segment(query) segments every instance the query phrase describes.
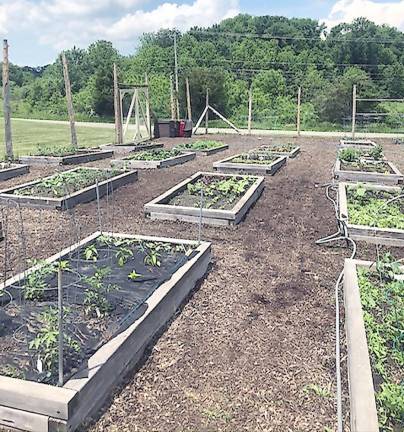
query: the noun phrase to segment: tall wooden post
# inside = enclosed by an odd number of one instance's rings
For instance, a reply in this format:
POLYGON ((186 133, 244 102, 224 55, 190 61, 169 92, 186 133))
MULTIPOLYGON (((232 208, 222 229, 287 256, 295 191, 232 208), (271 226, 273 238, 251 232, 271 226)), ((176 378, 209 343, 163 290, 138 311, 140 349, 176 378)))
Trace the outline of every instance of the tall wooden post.
POLYGON ((136 139, 140 139, 141 138, 140 127, 140 121, 139 102, 139 90, 137 87, 134 91, 135 105, 135 121, 136 139))
POLYGON ((10 93, 9 70, 8 47, 8 42, 5 38, 3 41, 3 66, 2 70, 3 90, 3 106, 5 133, 5 138, 6 156, 8 160, 14 160, 12 139, 11 122, 11 116, 10 93))
POLYGON ((248 94, 249 98, 248 103, 248 134, 251 134, 252 116, 252 85, 251 83, 248 94))
POLYGON ((114 103, 115 125, 115 139, 117 144, 123 144, 122 116, 121 109, 121 98, 119 88, 117 70, 116 64, 114 62, 113 68, 114 90, 114 103))
POLYGON ((206 93, 206 105, 205 122, 205 134, 208 134, 208 130, 209 112, 209 88, 207 88, 206 93))
POLYGON ((145 95, 146 103, 145 101, 146 107, 146 117, 147 127, 150 140, 152 137, 152 127, 151 123, 150 106, 150 98, 149 85, 148 76, 146 72, 145 75, 145 85, 146 83, 147 87, 145 90, 145 95))
POLYGON ((173 78, 171 74, 170 79, 170 97, 171 115, 171 120, 175 120, 176 119, 176 115, 175 110, 176 112, 174 96, 174 91, 173 78))
POLYGON ((189 80, 187 76, 186 78, 186 92, 187 104, 187 108, 188 120, 192 120, 191 100, 190 91, 189 80))
POLYGON ((296 120, 297 126, 296 124, 297 130, 297 135, 300 136, 301 132, 301 89, 300 85, 298 89, 297 102, 297 122, 296 120))
POLYGON ((71 137, 71 144, 74 148, 78 146, 77 140, 77 136, 75 126, 75 120, 73 104, 72 98, 70 78, 69 77, 68 65, 65 53, 62 51, 62 60, 63 72, 65 87, 67 107, 68 114, 69 118, 71 137))
POLYGON ((356 85, 353 85, 352 107, 352 139, 355 139, 355 135, 356 117, 356 97, 357 97, 356 93, 357 89, 356 90, 356 85))
POLYGON ((179 118, 179 90, 178 69, 178 65, 177 46, 177 42, 176 33, 174 33, 174 52, 175 72, 175 93, 176 113, 176 118, 174 119, 178 120, 179 118))

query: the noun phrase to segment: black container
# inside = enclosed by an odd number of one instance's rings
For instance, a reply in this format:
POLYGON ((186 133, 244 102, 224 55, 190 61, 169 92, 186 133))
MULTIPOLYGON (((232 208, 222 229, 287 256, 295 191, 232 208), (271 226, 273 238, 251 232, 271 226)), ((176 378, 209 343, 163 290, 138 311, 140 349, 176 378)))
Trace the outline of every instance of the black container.
POLYGON ((179 134, 178 133, 179 122, 174 120, 159 120, 154 123, 154 136, 155 138, 166 137, 175 137, 179 134))

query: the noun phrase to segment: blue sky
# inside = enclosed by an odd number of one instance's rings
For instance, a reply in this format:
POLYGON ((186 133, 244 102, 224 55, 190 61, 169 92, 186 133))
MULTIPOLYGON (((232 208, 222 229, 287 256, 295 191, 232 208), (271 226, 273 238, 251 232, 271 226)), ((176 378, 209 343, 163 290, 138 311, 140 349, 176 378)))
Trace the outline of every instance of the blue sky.
POLYGON ((40 65, 52 62, 59 52, 74 45, 84 47, 98 39, 108 39, 125 54, 134 52, 139 36, 144 32, 157 30, 161 28, 177 28, 183 31, 194 25, 208 26, 239 13, 248 13, 254 15, 281 15, 289 17, 307 17, 318 19, 331 27, 342 21, 349 22, 359 16, 364 16, 380 24, 385 23, 404 30, 404 0, 310 0, 306 1, 288 0, 135 0, 0 0, 0 36, 9 40, 11 61, 20 65, 40 65))

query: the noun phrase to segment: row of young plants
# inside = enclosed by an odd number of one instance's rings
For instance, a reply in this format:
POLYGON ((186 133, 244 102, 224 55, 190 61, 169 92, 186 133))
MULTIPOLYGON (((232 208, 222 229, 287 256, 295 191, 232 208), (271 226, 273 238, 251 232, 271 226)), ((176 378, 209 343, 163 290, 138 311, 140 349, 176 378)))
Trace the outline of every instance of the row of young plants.
POLYGON ((183 143, 175 146, 176 149, 184 150, 197 151, 212 150, 223 146, 223 142, 212 140, 199 140, 193 142, 187 143, 183 143))
MULTIPOLYGON (((145 241, 133 239, 123 239, 102 235, 95 241, 80 249, 77 256, 73 254, 66 259, 54 263, 40 262, 31 263, 39 268, 27 275, 18 288, 14 285, 8 292, 5 288, 0 294, 0 299, 9 300, 3 310, 10 310, 14 320, 27 310, 32 310, 25 324, 19 327, 18 338, 8 331, 2 332, 0 327, 0 350, 16 340, 20 342, 15 348, 26 350, 32 360, 28 362, 20 361, 0 362, 0 374, 7 376, 55 384, 58 373, 58 346, 59 340, 56 275, 60 268, 66 283, 65 304, 63 311, 64 331, 63 335, 65 371, 67 375, 78 368, 83 361, 91 354, 91 343, 105 343, 111 336, 111 326, 116 329, 124 313, 133 313, 164 280, 165 275, 173 273, 180 262, 191 254, 195 246, 154 241, 145 241), (16 304, 18 295, 22 296, 20 305, 16 304), (121 278, 119 283, 113 282, 117 280, 117 274, 121 278), (76 265, 78 261, 82 262, 82 267, 76 265), (77 268, 83 269, 82 274, 77 268)), ((10 330, 16 326, 10 323, 10 330)))
POLYGON ((72 171, 61 172, 45 178, 31 185, 15 189, 13 193, 16 195, 29 196, 37 196, 53 198, 59 198, 78 191, 95 184, 96 181, 101 182, 109 179, 122 173, 122 171, 115 169, 109 169, 77 168, 76 170, 72 171))
POLYGON ((165 149, 155 149, 146 151, 136 152, 129 155, 124 158, 124 160, 128 160, 151 161, 159 161, 178 156, 183 153, 178 149, 174 148, 169 150, 165 149))
POLYGON ((338 158, 341 162, 341 169, 348 171, 356 171, 371 172, 385 174, 392 174, 394 172, 389 165, 384 159, 383 150, 381 146, 376 146, 368 150, 353 148, 345 148, 338 151, 338 158))
POLYGON ((404 384, 403 380, 404 352, 404 280, 399 276, 403 274, 401 263, 394 259, 391 254, 387 253, 376 263, 376 271, 358 267, 358 281, 364 321, 373 376, 378 417, 381 432, 397 432, 403 429, 404 423, 404 384))
POLYGON ((195 182, 188 184, 186 189, 175 196, 170 200, 169 204, 174 205, 190 207, 199 207, 201 203, 201 196, 202 194, 203 207, 209 209, 231 209, 235 204, 246 192, 252 185, 256 179, 250 176, 213 176, 205 175, 195 182))

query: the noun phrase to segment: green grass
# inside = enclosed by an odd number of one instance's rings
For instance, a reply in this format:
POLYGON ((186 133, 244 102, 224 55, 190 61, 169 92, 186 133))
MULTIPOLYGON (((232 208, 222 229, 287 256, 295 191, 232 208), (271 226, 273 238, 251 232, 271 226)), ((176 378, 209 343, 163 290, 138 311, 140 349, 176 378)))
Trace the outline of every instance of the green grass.
MULTIPOLYGON (((70 129, 69 125, 37 122, 17 119, 12 119, 12 131, 14 152, 15 156, 27 155, 36 152, 38 145, 50 146, 56 148, 65 147, 70 144, 70 129)), ((93 126, 76 126, 78 141, 80 147, 91 147, 112 142, 114 137, 114 129, 101 127, 93 126)), ((4 157, 4 121, 0 117, 0 132, 1 138, 0 157, 4 157)))

